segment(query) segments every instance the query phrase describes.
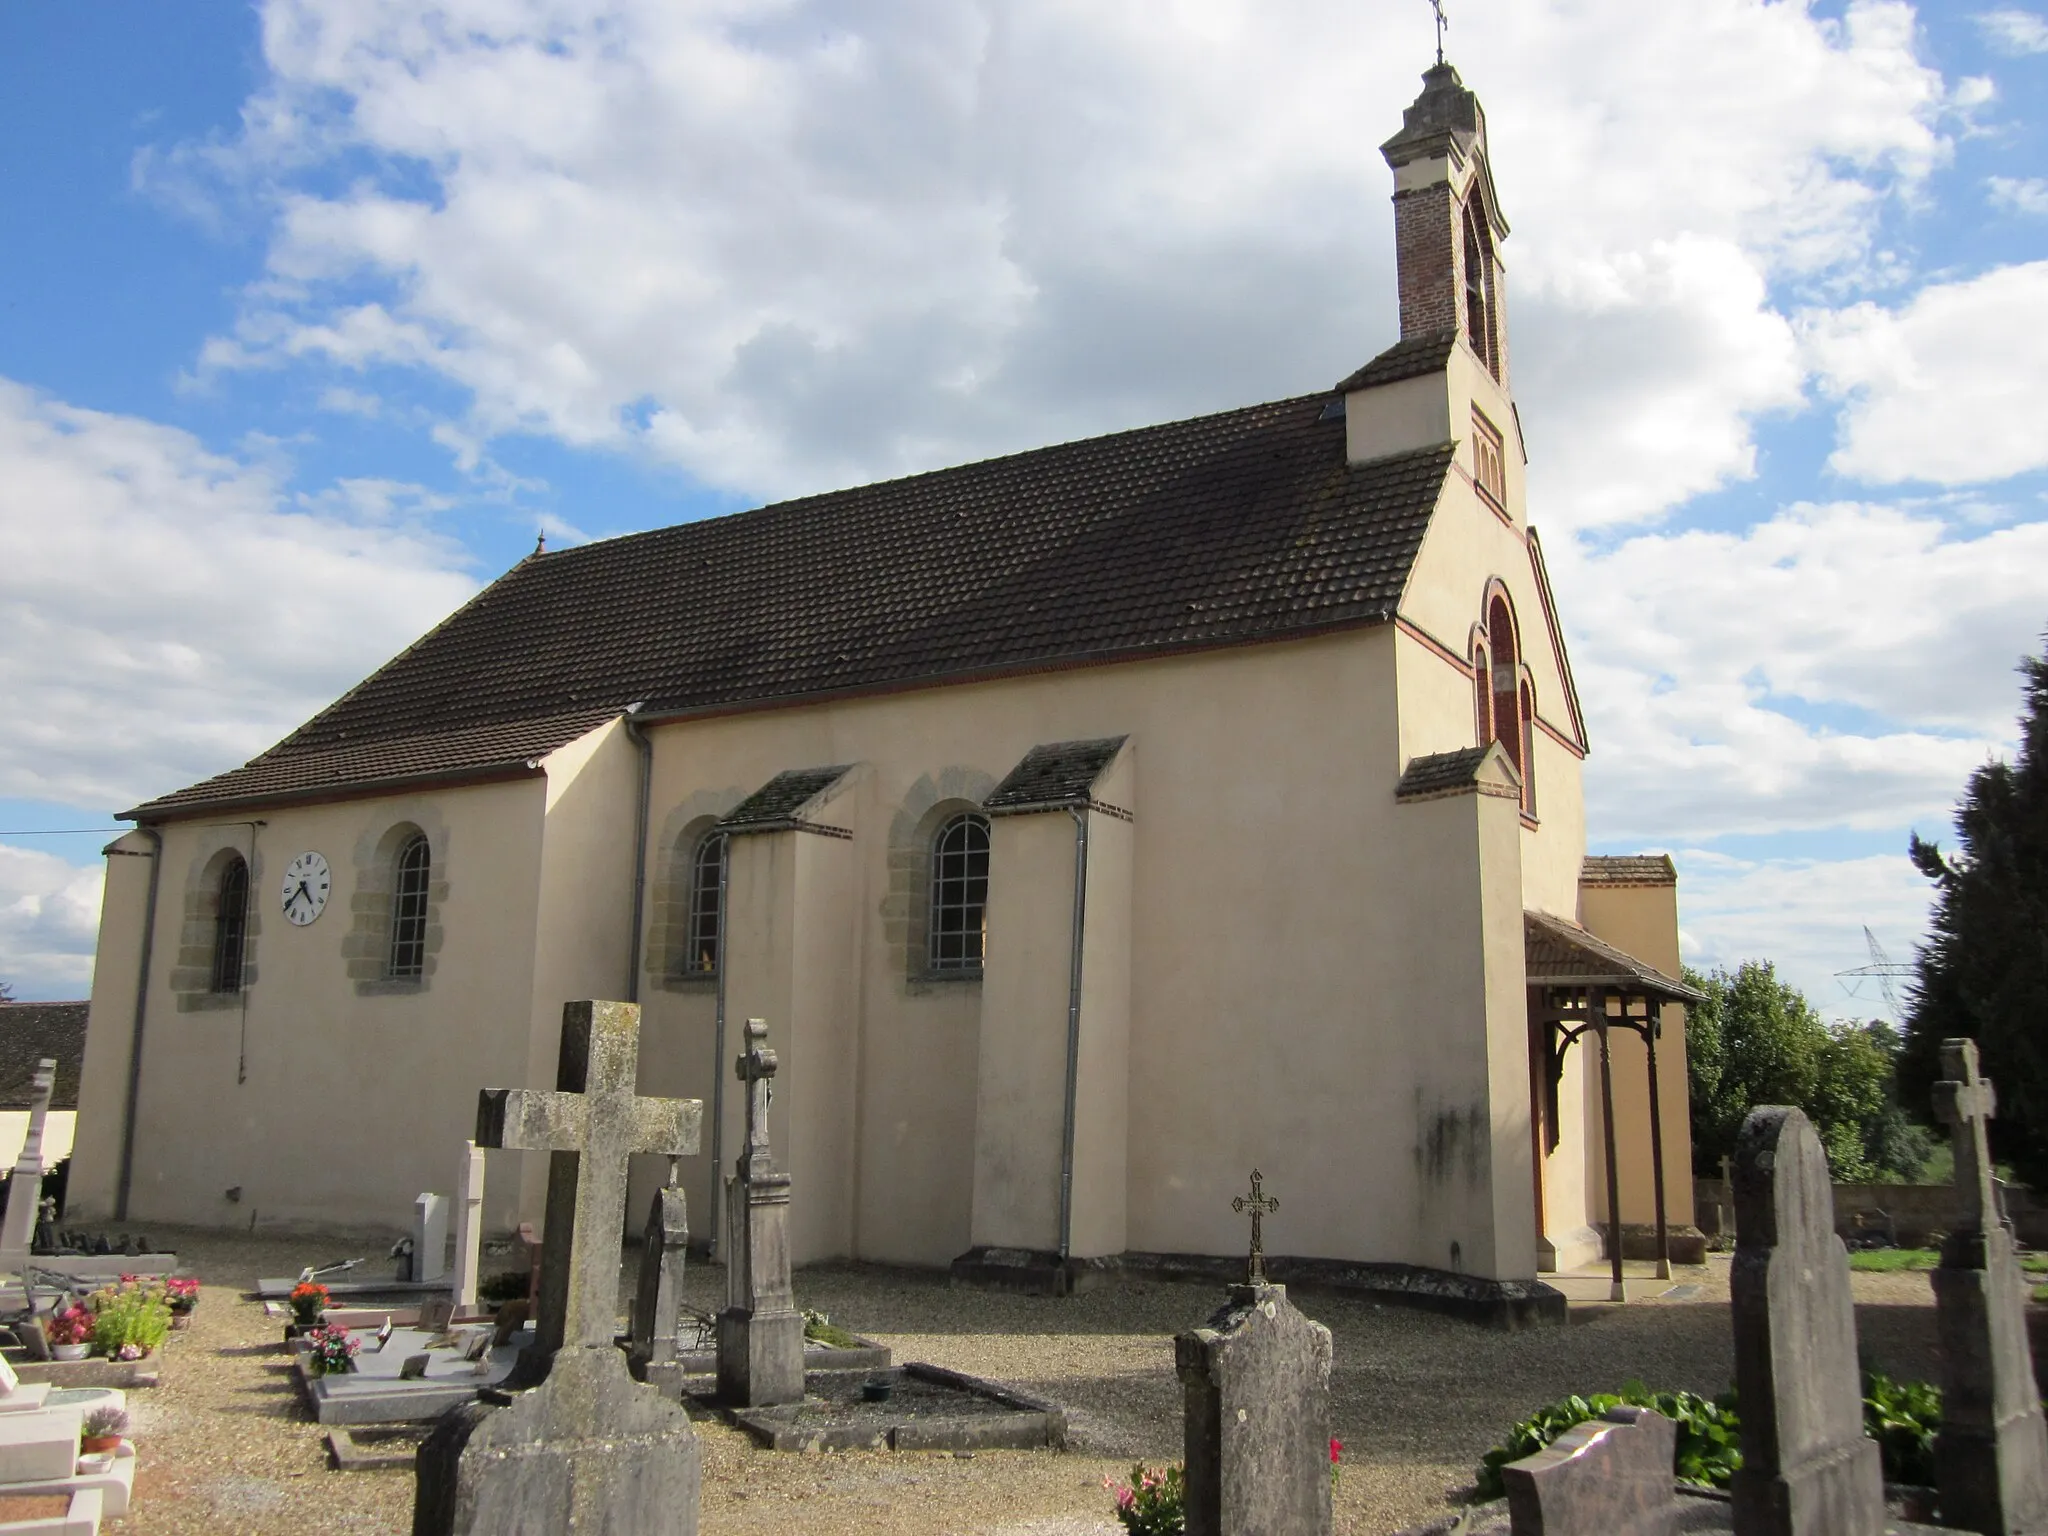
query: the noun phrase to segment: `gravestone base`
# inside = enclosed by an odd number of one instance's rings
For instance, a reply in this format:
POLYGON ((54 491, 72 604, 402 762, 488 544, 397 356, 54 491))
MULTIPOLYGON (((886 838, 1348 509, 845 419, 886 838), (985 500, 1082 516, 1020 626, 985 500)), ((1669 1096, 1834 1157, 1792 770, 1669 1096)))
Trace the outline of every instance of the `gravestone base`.
MULTIPOLYGON (((1676 1507, 1674 1530, 1677 1536, 1726 1536, 1734 1531, 1732 1504, 1728 1494, 1679 1484, 1674 1488, 1676 1507)), ((1515 1536, 1509 1503, 1503 1500, 1474 1506, 1406 1530, 1398 1536, 1515 1536)), ((1878 1529, 1885 1536, 1957 1536, 1952 1529, 1917 1523, 1892 1513, 1878 1529)))
POLYGON ((601 1347, 564 1347, 539 1385, 515 1394, 496 1392, 447 1413, 418 1452, 414 1536, 600 1536, 695 1536, 701 1475, 699 1445, 685 1409, 632 1380, 622 1353, 608 1343, 601 1347))
POLYGON ((1941 1265, 1931 1276, 1937 1299, 1949 1408, 1934 1448, 1944 1521, 1958 1529, 1997 1532, 2004 1536, 2048 1536, 2048 1431, 2030 1374, 2011 1363, 2023 1360, 2024 1328, 2021 1301, 2026 1283, 2003 1227, 1987 1235, 1960 1232, 1947 1240, 1941 1265), (1978 1386, 1975 1402, 1964 1402, 1957 1381, 1978 1386))
POLYGON ((796 1312, 761 1313, 731 1307, 718 1316, 717 1365, 720 1400, 736 1407, 761 1407, 800 1402, 805 1396, 803 1318, 796 1312))
POLYGON ((1879 1446, 1866 1438, 1837 1445, 1824 1454, 1774 1475, 1743 1469, 1735 1472, 1731 1492, 1740 1525, 1758 1536, 1875 1536, 1883 1519, 1882 1477, 1879 1446))

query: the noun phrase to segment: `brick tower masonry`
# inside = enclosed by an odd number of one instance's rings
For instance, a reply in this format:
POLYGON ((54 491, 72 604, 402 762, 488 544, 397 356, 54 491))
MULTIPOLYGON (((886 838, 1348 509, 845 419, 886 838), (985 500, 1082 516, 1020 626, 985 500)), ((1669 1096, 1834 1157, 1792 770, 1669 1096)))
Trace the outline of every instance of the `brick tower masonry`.
POLYGON ((1497 252, 1509 229, 1500 214, 1488 163, 1485 118, 1478 101, 1449 64, 1439 64, 1423 74, 1424 90, 1404 113, 1403 129, 1381 147, 1393 174, 1401 341, 1463 340, 1504 388, 1507 384, 1504 270, 1497 252))

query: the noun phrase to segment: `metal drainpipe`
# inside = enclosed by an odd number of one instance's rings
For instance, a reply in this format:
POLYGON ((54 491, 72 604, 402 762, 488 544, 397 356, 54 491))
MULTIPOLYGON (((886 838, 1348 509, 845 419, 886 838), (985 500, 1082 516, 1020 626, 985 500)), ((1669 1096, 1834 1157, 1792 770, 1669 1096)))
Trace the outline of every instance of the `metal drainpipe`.
POLYGON ((142 1061, 143 1038, 163 845, 161 833, 151 826, 140 826, 136 830, 152 842, 149 854, 128 855, 150 858, 151 863, 141 943, 117 1187, 114 1220, 128 1220, 142 1061))
POLYGON ((1077 1106, 1078 1063, 1088 849, 1088 807, 1066 807, 1075 824, 1075 881, 1070 952, 1070 974, 1061 1175, 1058 1254, 1063 1267, 1070 1255, 1077 1106))
POLYGON ((624 730, 640 756, 640 781, 637 810, 631 930, 625 1000, 637 1004, 639 1000, 646 876, 646 848, 651 798, 652 746, 635 717, 643 706, 637 702, 628 706, 623 717, 624 730))
POLYGON ((707 1241, 707 1258, 716 1259, 722 1246, 722 1184, 724 1076, 722 1069, 726 1050, 726 991, 727 961, 726 948, 731 842, 728 834, 720 849, 719 866, 716 988, 711 1123, 711 1228, 707 1241))

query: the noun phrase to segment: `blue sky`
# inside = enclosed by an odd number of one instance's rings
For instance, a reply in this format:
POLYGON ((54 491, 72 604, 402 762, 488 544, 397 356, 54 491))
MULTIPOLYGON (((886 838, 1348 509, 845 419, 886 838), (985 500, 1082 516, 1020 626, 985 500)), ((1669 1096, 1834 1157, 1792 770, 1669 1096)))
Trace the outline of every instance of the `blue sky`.
MULTIPOLYGON (((1428 4, 1207 0, 1074 6, 514 0, 185 2, 0 7, 0 304, 0 703, 0 973, 24 996, 82 995, 89 981, 101 845, 111 811, 245 759, 360 677, 533 546, 665 524, 806 491, 1327 386, 1393 338, 1389 179, 1377 155, 1430 56, 1428 4)), ((1909 828, 1940 836, 1969 768, 2012 744, 2016 662, 2048 630, 2048 18, 2026 7, 1462 2, 1453 6, 1449 53, 1486 105, 1507 218, 1513 380, 1531 447, 1531 489, 1593 733, 1587 808, 1596 851, 1674 850, 1694 962, 1772 956, 1831 1012, 1876 1011, 1832 976, 1865 961, 1865 925, 1900 959, 1922 934, 1926 891, 1902 858, 1909 828)))

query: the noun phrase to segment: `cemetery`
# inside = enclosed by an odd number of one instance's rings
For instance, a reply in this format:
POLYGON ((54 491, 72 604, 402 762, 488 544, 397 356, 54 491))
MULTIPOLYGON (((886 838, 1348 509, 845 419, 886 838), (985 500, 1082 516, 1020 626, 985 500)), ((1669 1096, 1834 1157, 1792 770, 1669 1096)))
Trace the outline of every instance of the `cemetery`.
MULTIPOLYGON (((1950 1042, 1935 1108, 1953 1135, 1956 1175, 1940 1267, 1931 1275, 1853 1274, 1835 1230, 1826 1159, 1798 1109, 1754 1110, 1731 1167, 1735 1252, 1679 1268, 1670 1285, 1576 1303, 1564 1328, 1502 1329, 1332 1286, 1279 1284, 1290 1206, 1261 1176, 1216 1197, 1244 1220, 1248 1252, 1229 1283, 1133 1273, 1069 1298, 961 1288, 937 1274, 846 1264, 791 1268, 782 1223, 799 1192, 777 1160, 771 1110, 778 1061, 762 1021, 748 1020, 734 1068, 746 1119, 718 1262, 691 1248, 686 1200, 666 1186, 637 1223, 623 1205, 630 1156, 684 1157, 697 1141, 699 1104, 640 1096, 632 1082, 638 1018, 630 1004, 569 1004, 555 1090, 480 1089, 476 1138, 456 1155, 457 1199, 423 1193, 384 1267, 304 1265, 279 1299, 280 1259, 349 1239, 180 1233, 177 1246, 202 1276, 170 1365, 145 1392, 28 1379, 63 1362, 0 1365, 0 1531, 562 1531, 654 1531, 1329 1532, 1559 1536, 1714 1531, 1774 1536, 2038 1531, 2048 1527, 2048 1444, 2028 1341, 2027 1294, 1984 1144, 1997 1099, 1968 1042, 1950 1042), (486 1174, 546 1154, 550 1211, 542 1235, 483 1232, 475 1216, 486 1174), (1930 1444, 1869 1437, 1871 1373, 1939 1383, 1943 1415, 1930 1444), (1521 1426, 1532 1407, 1617 1391, 1521 1426), (346 1292, 309 1277, 345 1272, 346 1292), (115 1423, 107 1450, 83 1443, 115 1423)), ((49 1352, 33 1319, 16 1321, 7 1358, 49 1352)))

